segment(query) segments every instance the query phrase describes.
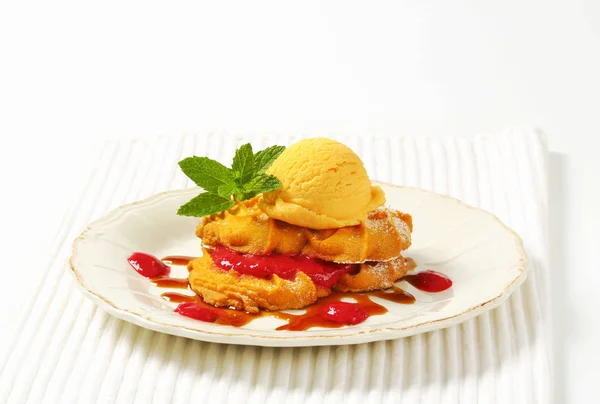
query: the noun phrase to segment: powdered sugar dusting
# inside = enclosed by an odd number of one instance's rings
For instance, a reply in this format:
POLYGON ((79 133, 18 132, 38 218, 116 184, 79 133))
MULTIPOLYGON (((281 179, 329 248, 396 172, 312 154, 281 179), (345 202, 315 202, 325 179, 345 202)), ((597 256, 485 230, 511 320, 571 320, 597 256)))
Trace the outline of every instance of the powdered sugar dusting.
POLYGON ((377 231, 382 231, 391 232, 392 228, 388 226, 390 218, 394 229, 405 243, 409 243, 411 239, 411 233, 410 226, 398 216, 398 212, 394 210, 384 207, 380 207, 370 212, 365 224, 367 228, 377 231))
POLYGON ((382 206, 370 212, 367 220, 365 224, 367 228, 372 229, 376 231, 390 231, 387 225, 388 221, 387 219, 390 217, 390 210, 387 208, 382 206))
MULTIPOLYGON (((388 269, 389 265, 393 265, 393 260, 389 262, 384 262, 382 261, 378 262, 370 268, 371 270, 371 274, 377 278, 380 284, 382 283, 382 282, 387 276, 388 269)), ((382 285, 382 287, 385 287, 389 285, 387 285, 382 285)))
POLYGON ((408 242, 410 240, 411 234, 408 224, 399 218, 395 216, 392 216, 392 222, 396 230, 400 236, 404 240, 408 242))

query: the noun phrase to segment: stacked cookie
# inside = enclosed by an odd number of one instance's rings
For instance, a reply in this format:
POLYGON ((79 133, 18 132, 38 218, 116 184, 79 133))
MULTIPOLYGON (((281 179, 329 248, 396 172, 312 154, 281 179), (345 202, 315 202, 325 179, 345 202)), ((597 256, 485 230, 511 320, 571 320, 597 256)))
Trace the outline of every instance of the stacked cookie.
POLYGON ((407 273, 405 261, 401 254, 411 243, 412 220, 410 215, 382 207, 369 212, 366 221, 358 225, 333 229, 318 230, 301 227, 271 218, 259 208, 257 198, 237 204, 228 210, 218 214, 204 217, 196 230, 196 235, 202 239, 204 253, 202 257, 189 263, 189 281, 192 289, 208 303, 221 307, 230 307, 256 313, 260 308, 270 310, 300 309, 329 294, 334 290, 346 292, 358 292, 389 288, 397 280, 407 273), (246 262, 254 262, 251 257, 261 257, 258 265, 276 268, 258 273, 246 262), (276 262, 281 262, 281 257, 290 257, 286 262, 287 267, 282 273, 276 262), (302 270, 310 262, 310 270, 302 270), (251 270, 241 271, 243 267, 251 270))

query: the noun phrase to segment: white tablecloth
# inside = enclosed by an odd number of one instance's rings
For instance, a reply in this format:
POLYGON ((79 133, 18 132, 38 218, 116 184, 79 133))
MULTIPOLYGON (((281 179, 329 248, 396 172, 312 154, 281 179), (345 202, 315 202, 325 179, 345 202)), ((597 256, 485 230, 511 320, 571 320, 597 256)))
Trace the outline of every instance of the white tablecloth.
POLYGON ((106 144, 89 163, 95 170, 57 232, 51 256, 47 257, 47 276, 35 287, 36 296, 23 311, 12 342, 0 349, 0 402, 67 403, 263 402, 286 403, 348 402, 547 403, 551 396, 550 329, 548 307, 547 176, 547 150, 543 134, 514 132, 496 136, 481 136, 473 141, 459 138, 362 137, 339 138, 361 155, 372 179, 426 188, 455 197, 496 214, 522 236, 530 259, 528 280, 503 306, 458 326, 405 339, 351 346, 300 348, 265 348, 205 343, 153 332, 111 317, 80 295, 66 266, 71 243, 87 223, 120 205, 158 192, 190 185, 175 162, 191 154, 206 155, 229 164, 236 144, 250 140, 257 147, 273 144, 287 144, 295 139, 284 136, 242 138, 217 134, 176 136, 106 144))

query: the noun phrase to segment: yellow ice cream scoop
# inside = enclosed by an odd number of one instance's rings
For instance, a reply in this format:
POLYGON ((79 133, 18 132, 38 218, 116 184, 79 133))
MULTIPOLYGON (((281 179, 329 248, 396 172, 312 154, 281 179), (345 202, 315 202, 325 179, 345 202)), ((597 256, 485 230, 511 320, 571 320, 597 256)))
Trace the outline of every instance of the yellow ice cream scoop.
POLYGON ((326 138, 313 138, 302 140, 288 147, 277 159, 266 173, 276 176, 281 181, 281 187, 274 191, 263 194, 259 201, 259 206, 269 217, 299 226, 317 229, 328 229, 356 225, 366 220, 368 212, 384 204, 385 196, 380 187, 372 185, 362 161, 350 148, 339 142, 326 138))

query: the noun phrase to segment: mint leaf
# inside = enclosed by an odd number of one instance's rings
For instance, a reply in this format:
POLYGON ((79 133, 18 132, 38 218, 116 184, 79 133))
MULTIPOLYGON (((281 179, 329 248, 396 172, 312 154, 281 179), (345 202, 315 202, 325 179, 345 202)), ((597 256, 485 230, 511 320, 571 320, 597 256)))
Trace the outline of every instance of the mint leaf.
POLYGON ((240 201, 250 199, 261 193, 272 191, 278 189, 281 185, 280 181, 275 177, 271 175, 261 174, 255 176, 251 181, 244 185, 244 191, 240 193, 236 194, 236 198, 240 201))
POLYGON ((260 193, 266 192, 278 189, 281 185, 280 181, 274 176, 270 175, 263 174, 259 174, 253 178, 250 182, 245 185, 244 189, 247 191, 256 191, 260 193))
POLYGON ((198 185, 207 191, 214 194, 218 194, 218 188, 223 185, 229 185, 234 184, 232 171, 218 162, 214 160, 204 157, 193 156, 185 159, 179 162, 179 165, 184 173, 198 185))
POLYGON ((254 156, 254 169, 257 174, 264 174, 281 153, 285 150, 285 146, 272 146, 270 147, 258 152, 254 156))
POLYGON ((218 187, 218 195, 225 198, 229 198, 232 195, 236 193, 240 192, 240 188, 235 184, 225 184, 218 187))
POLYGON ((202 193, 179 208, 177 214, 183 216, 188 216, 201 217, 221 212, 221 211, 226 210, 234 206, 235 202, 228 198, 224 198, 218 195, 207 193, 202 193))
POLYGON ((204 157, 193 156, 180 161, 179 165, 184 173, 206 192, 199 195, 180 207, 177 215, 201 217, 221 212, 234 206, 236 202, 230 198, 233 194, 238 202, 250 199, 261 193, 278 189, 282 185, 275 176, 264 174, 279 155, 286 149, 282 146, 272 146, 254 154, 250 143, 241 146, 236 152, 233 160, 231 169, 211 159, 204 157))
POLYGON ((238 149, 236 151, 232 164, 232 169, 238 184, 240 185, 244 184, 250 180, 254 174, 254 168, 255 160, 253 152, 252 147, 249 143, 243 145, 238 149))

